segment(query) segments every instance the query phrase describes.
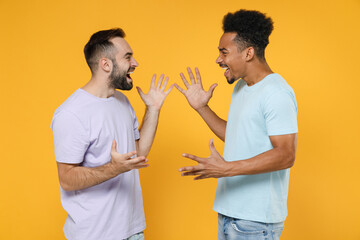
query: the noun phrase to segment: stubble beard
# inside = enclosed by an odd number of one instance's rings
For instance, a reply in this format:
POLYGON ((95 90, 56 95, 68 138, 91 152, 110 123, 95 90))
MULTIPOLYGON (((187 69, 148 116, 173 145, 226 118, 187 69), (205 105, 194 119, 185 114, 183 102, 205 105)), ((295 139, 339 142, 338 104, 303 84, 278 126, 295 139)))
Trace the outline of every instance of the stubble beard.
POLYGON ((230 85, 234 83, 237 79, 233 78, 229 78, 231 79, 227 79, 227 81, 230 85))

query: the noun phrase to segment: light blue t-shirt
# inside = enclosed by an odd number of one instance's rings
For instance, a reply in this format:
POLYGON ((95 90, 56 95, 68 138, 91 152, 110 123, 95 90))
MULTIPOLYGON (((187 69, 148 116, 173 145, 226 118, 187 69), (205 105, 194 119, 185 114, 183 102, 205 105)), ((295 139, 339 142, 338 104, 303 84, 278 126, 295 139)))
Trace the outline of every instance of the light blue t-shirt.
MULTIPOLYGON (((249 87, 245 81, 241 80, 237 83, 234 89, 228 116, 226 131, 224 152, 223 156, 226 161, 235 161, 248 159, 272 149, 273 148, 269 136, 297 133, 297 106, 294 91, 279 74, 274 73, 267 76, 261 81, 249 87)), ((214 206, 215 211, 227 216, 240 219, 270 223, 282 222, 286 219, 287 213, 287 200, 290 169, 286 169, 267 173, 252 175, 242 175, 231 177, 219 178, 218 183, 214 206)))

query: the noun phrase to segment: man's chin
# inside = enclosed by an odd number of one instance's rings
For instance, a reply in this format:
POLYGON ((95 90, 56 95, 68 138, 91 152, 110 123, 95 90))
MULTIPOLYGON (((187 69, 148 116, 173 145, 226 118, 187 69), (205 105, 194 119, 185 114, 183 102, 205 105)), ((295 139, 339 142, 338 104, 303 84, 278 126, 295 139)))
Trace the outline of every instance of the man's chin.
POLYGON ((132 81, 131 83, 125 84, 127 85, 118 86, 117 89, 119 90, 128 91, 132 89, 133 87, 132 81))
POLYGON ((232 84, 238 79, 234 78, 230 78, 232 79, 227 79, 227 82, 230 84, 232 84))

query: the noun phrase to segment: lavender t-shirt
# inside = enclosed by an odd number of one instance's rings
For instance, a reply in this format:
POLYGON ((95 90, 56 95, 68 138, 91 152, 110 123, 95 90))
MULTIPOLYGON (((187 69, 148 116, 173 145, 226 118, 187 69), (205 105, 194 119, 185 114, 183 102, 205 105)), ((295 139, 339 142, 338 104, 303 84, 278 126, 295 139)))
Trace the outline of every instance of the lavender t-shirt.
MULTIPOLYGON (((124 153, 136 150, 135 140, 139 139, 138 121, 133 109, 125 95, 117 91, 111 98, 99 98, 81 89, 77 89, 55 112, 51 126, 53 131, 55 148, 55 156, 57 162, 72 164, 79 164, 85 167, 95 167, 103 165, 109 162, 112 142, 114 138, 117 143, 117 152, 124 153)), ((138 170, 132 170, 95 186, 86 189, 75 191, 64 191, 61 187, 61 202, 68 215, 64 227, 65 237, 70 240, 115 240, 127 238, 136 233, 143 231, 146 227, 143 206, 141 189, 138 170)))

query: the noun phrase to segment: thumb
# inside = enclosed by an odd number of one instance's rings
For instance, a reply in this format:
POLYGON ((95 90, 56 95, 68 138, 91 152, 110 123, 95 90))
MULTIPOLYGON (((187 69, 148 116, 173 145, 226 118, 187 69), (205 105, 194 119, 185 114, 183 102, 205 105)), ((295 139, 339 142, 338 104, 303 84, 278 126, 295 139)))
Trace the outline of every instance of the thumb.
POLYGON ((113 140, 111 150, 111 152, 117 152, 116 148, 117 144, 115 140, 113 140))
POLYGON ((212 85, 211 85, 208 91, 208 94, 209 92, 212 97, 212 95, 214 90, 217 86, 219 84, 216 83, 212 85))
POLYGON ((213 142, 213 139, 211 139, 209 143, 209 147, 211 152, 211 155, 218 154, 219 154, 216 149, 213 142))
POLYGON ((136 87, 139 94, 141 98, 143 98, 145 94, 144 93, 141 88, 137 86, 138 87, 136 87))

